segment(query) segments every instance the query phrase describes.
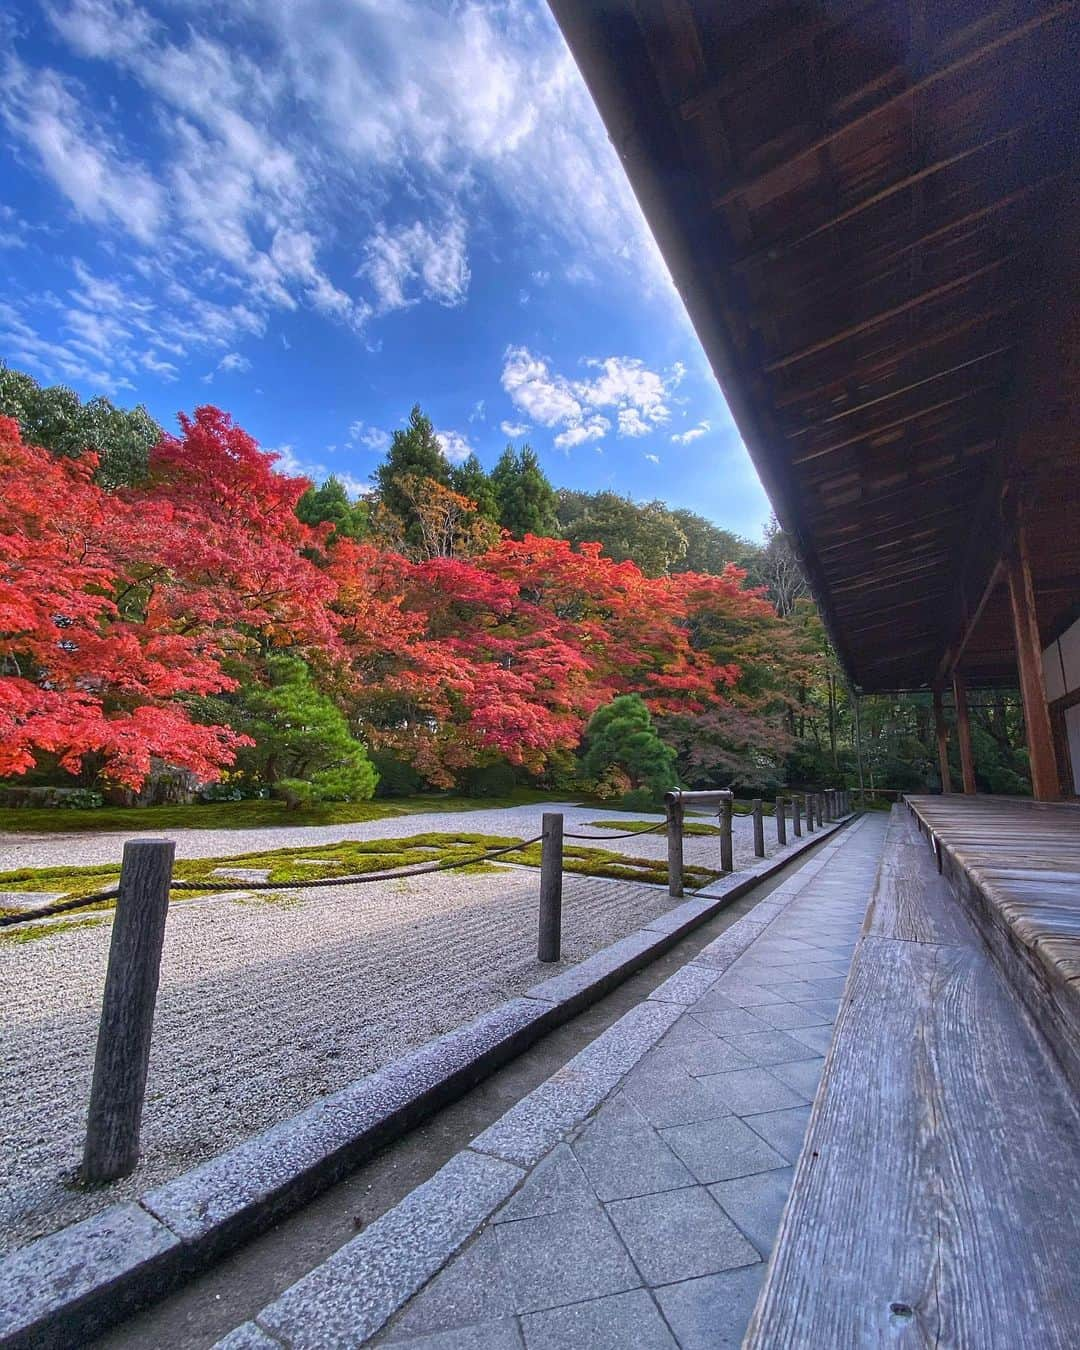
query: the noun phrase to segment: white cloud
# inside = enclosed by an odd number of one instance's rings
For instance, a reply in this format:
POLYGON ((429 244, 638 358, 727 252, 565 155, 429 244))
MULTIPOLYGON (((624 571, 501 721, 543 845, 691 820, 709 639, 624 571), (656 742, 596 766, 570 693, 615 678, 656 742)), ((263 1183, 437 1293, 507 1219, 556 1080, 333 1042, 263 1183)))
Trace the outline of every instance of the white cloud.
POLYGON ((515 439, 524 436, 530 429, 530 425, 526 423, 514 422, 507 420, 500 421, 500 430, 509 437, 515 439))
POLYGON ((486 401, 482 399, 476 402, 468 416, 468 420, 471 424, 477 422, 482 422, 486 420, 486 401))
POLYGON ((380 453, 385 452, 391 442, 391 436, 384 430, 366 425, 361 419, 350 424, 348 431, 348 442, 352 445, 360 445, 369 450, 380 453))
POLYGON ((667 397, 684 375, 683 367, 676 365, 665 375, 649 369, 640 359, 623 357, 584 360, 585 369, 598 373, 592 378, 573 380, 552 370, 547 360, 520 346, 511 346, 505 351, 501 383, 517 409, 543 426, 560 428, 553 443, 565 449, 600 439, 611 429, 613 412, 619 436, 636 437, 648 434, 671 418, 667 397))
POLYGON ((465 436, 456 431, 435 430, 435 436, 445 457, 452 463, 460 463, 467 459, 475 451, 465 436))
MULTIPOLYGON (((563 273, 572 281, 598 283, 613 274, 674 294, 594 105, 546 7, 521 0, 435 4, 427 0, 244 0, 224 8, 193 0, 165 8, 136 0, 43 0, 56 35, 78 56, 103 68, 80 84, 11 57, 0 82, 0 98, 13 136, 84 218, 148 246, 117 267, 127 291, 132 270, 156 286, 157 328, 176 342, 176 363, 195 347, 231 346, 239 334, 266 332, 271 313, 306 307, 363 334, 369 353, 381 345, 369 331, 376 316, 419 303, 461 305, 470 289, 470 253, 497 212, 533 235, 547 256, 570 257, 563 273), (114 133, 116 110, 108 100, 116 73, 138 99, 139 154, 114 133), (156 150, 153 164, 144 158, 142 135, 156 150)), ((104 356, 116 381, 139 361, 122 351, 104 356)), ((537 267, 531 283, 547 285, 550 273, 537 267)))
POLYGON ((223 357, 218 364, 218 370, 228 374, 245 372, 251 369, 251 361, 237 352, 230 352, 223 357))
POLYGON ((580 422, 583 410, 566 379, 552 374, 546 361, 532 355, 525 347, 511 347, 505 352, 501 383, 515 405, 534 421, 546 426, 580 422))
POLYGON ((567 449, 592 441, 601 440, 610 428, 611 424, 607 418, 597 415, 569 427, 554 438, 555 447, 567 449))
POLYGON ((661 461, 659 455, 652 453, 644 453, 643 457, 647 461, 659 466, 661 461))
POLYGON ((365 244, 363 260, 357 274, 367 279, 374 291, 378 312, 384 313, 417 304, 422 297, 452 308, 465 300, 471 275, 467 259, 465 227, 460 217, 452 216, 433 230, 419 221, 393 231, 381 224, 365 244))
POLYGON ((703 420, 696 425, 681 433, 676 433, 671 436, 671 442, 678 444, 688 444, 702 437, 712 428, 709 420, 703 420))
POLYGON ((639 437, 647 434, 654 429, 650 423, 644 420, 640 412, 635 408, 621 408, 618 412, 618 430, 620 436, 639 437))
POLYGON ((0 115, 11 136, 31 151, 43 172, 67 198, 79 216, 96 223, 118 225, 141 242, 149 243, 157 234, 164 220, 165 204, 161 188, 143 167, 127 157, 104 128, 88 117, 70 85, 52 70, 32 70, 17 58, 9 55, 0 72, 0 115))

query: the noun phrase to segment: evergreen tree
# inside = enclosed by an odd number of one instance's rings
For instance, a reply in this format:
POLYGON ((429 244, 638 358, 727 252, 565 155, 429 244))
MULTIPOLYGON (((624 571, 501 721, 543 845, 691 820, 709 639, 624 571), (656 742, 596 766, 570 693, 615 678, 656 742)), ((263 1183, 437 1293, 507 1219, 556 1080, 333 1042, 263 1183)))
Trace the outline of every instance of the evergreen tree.
POLYGON ((497 521, 499 513, 495 492, 491 479, 482 466, 476 454, 472 452, 464 462, 450 469, 450 487, 457 493, 475 502, 478 514, 492 521, 497 521))
POLYGON ((306 524, 313 526, 329 521, 333 524, 333 536, 340 535, 354 540, 364 538, 368 532, 369 518, 368 504, 362 500, 351 502, 344 486, 336 476, 332 475, 318 488, 309 488, 298 501, 296 511, 298 518, 306 524))
POLYGON ((613 768, 625 773, 633 788, 645 787, 655 796, 672 787, 675 780, 675 753, 658 737, 647 706, 638 694, 617 696, 594 713, 585 731, 585 752, 581 759, 582 770, 588 778, 599 779, 613 768))
POLYGON ((306 664, 297 657, 278 653, 266 659, 265 682, 244 684, 238 694, 236 712, 229 718, 234 728, 252 737, 256 745, 241 754, 241 764, 250 776, 270 786, 295 806, 306 800, 329 801, 367 800, 373 796, 378 777, 363 744, 354 738, 340 709, 317 687, 306 664))
POLYGON ((100 457, 95 480, 104 488, 136 484, 146 479, 149 450, 161 440, 163 430, 142 405, 130 410, 118 408, 101 395, 83 403, 72 389, 60 385, 43 387, 29 375, 0 364, 0 414, 18 421, 25 444, 39 445, 60 457, 77 458, 91 450, 100 457))
POLYGON ((411 523, 412 502, 402 486, 402 480, 408 478, 431 479, 443 486, 450 486, 450 467, 437 440, 431 420, 415 405, 410 414, 408 426, 403 430, 395 431, 385 460, 375 471, 380 500, 384 508, 403 521, 407 530, 411 523))
POLYGON ((518 453, 508 444, 491 474, 491 482, 498 508, 498 522, 518 540, 526 534, 549 537, 555 536, 558 531, 555 491, 540 466, 538 458, 529 446, 524 444, 518 453))

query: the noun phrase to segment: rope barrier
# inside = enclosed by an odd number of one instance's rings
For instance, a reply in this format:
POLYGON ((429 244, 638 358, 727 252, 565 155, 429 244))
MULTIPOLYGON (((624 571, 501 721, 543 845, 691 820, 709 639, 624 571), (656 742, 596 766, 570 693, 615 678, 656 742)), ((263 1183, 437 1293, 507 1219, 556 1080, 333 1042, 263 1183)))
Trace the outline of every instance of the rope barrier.
MULTIPOLYGON (((521 850, 541 841, 542 835, 480 854, 387 871, 355 874, 343 876, 281 881, 194 881, 172 880, 169 891, 194 891, 213 894, 258 891, 273 891, 360 884, 449 870, 474 864, 521 850)), ((66 898, 36 910, 13 915, 0 916, 0 928, 52 917, 116 897, 120 888, 113 888, 86 896, 66 898)))
POLYGON ((645 829, 621 833, 596 835, 566 832, 563 838, 604 842, 635 837, 655 833, 666 830, 668 824, 664 821, 645 829))

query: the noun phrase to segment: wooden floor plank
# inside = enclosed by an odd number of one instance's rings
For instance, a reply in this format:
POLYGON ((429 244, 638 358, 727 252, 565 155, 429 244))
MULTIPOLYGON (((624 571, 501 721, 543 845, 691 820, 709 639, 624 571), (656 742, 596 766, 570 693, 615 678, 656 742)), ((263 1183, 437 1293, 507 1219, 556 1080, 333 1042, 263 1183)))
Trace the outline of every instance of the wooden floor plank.
POLYGON ((822 1088, 812 1117, 763 1298, 745 1344, 755 1350, 783 1347, 950 1346, 986 1350, 1073 1350, 1080 1342, 1080 1122, 1072 1097, 1030 1031, 987 956, 973 946, 937 946, 869 936, 861 942, 822 1088))

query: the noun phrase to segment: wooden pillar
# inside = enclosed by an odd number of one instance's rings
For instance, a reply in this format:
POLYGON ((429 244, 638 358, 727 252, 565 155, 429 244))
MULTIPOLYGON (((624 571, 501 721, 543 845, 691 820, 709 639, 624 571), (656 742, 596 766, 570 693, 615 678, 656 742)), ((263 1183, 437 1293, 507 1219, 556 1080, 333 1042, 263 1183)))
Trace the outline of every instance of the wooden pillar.
POLYGON ((943 706, 943 692, 940 684, 933 687, 933 706, 940 774, 943 794, 952 793, 951 777, 948 754, 948 735, 943 706))
POLYGON ((953 686, 956 714, 958 744, 962 768, 963 790, 965 794, 974 794, 976 790, 975 776, 966 690, 966 681, 958 674, 953 675, 953 686))
POLYGON ((543 963, 558 962, 561 956, 561 935, 564 814, 544 812, 542 816, 541 871, 538 937, 538 960, 543 963))
POLYGON ((1035 800, 1056 800, 1060 794, 1060 784, 1046 695, 1036 608, 1023 525, 1017 522, 1004 559, 1012 614, 1020 687, 1023 705, 1033 793, 1035 800))

